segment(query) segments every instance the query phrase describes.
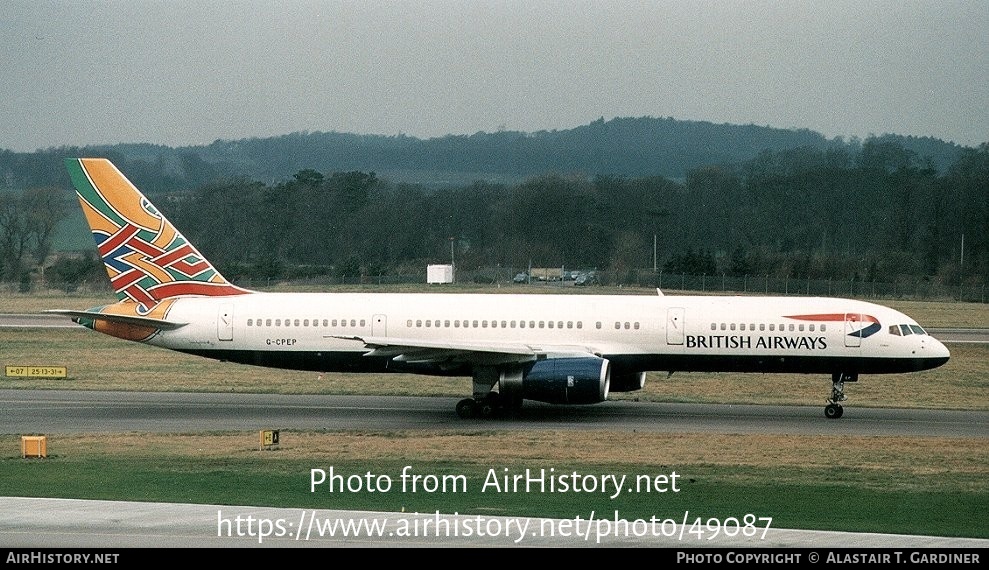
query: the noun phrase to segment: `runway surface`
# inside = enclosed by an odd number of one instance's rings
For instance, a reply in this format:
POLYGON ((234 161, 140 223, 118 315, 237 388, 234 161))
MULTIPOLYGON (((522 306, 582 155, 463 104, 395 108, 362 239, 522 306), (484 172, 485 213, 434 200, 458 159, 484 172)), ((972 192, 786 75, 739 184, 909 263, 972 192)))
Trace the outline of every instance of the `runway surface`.
POLYGON ((116 392, 100 391, 0 390, 0 433, 147 432, 181 432, 270 429, 327 430, 349 429, 372 430, 424 429, 437 430, 612 430, 675 433, 744 433, 958 437, 989 437, 989 412, 906 409, 846 408, 845 416, 838 420, 826 420, 820 407, 652 403, 625 401, 610 401, 591 406, 569 407, 527 403, 515 418, 491 420, 462 420, 454 413, 455 398, 367 396, 116 392))
POLYGON ((934 337, 944 343, 967 343, 982 344, 989 343, 989 329, 981 328, 942 328, 940 329, 925 329, 934 337))
POLYGON ((515 517, 338 511, 253 507, 0 497, 0 548, 77 547, 109 549, 229 547, 244 548, 379 547, 637 547, 868 548, 987 548, 989 540, 981 539, 794 530, 760 527, 749 536, 719 534, 712 539, 676 533, 672 524, 653 527, 639 522, 626 528, 605 520, 546 519, 515 517), (268 537, 259 536, 261 528, 267 529, 268 537))

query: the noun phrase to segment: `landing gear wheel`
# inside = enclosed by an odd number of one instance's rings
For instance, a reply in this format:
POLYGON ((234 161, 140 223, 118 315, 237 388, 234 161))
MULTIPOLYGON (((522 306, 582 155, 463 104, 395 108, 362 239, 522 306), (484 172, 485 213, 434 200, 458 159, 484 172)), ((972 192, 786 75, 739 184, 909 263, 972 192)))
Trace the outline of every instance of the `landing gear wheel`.
POLYGON ((478 413, 478 406, 473 398, 466 398, 459 401, 456 406, 456 412, 459 417, 463 419, 470 419, 476 417, 478 413))
POLYGON ((825 406, 825 416, 829 419, 837 419, 842 417, 843 413, 843 408, 840 404, 832 403, 825 406))
POLYGON ((492 418, 500 415, 501 408, 500 393, 491 391, 488 396, 478 403, 480 414, 482 418, 492 418))
POLYGON ((497 413, 497 408, 489 402, 483 402, 479 404, 478 409, 480 417, 485 418, 485 419, 494 417, 497 413))

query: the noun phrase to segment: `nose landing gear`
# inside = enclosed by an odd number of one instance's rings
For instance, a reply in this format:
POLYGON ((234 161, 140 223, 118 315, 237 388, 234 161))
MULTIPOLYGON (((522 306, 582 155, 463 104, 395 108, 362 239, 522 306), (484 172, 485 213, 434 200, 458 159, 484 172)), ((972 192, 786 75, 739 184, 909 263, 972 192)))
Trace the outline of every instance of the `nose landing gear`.
POLYGON ((848 399, 843 390, 845 382, 856 382, 859 376, 855 373, 832 373, 832 389, 825 408, 825 416, 829 419, 837 419, 842 417, 843 413, 843 408, 839 403, 848 399))

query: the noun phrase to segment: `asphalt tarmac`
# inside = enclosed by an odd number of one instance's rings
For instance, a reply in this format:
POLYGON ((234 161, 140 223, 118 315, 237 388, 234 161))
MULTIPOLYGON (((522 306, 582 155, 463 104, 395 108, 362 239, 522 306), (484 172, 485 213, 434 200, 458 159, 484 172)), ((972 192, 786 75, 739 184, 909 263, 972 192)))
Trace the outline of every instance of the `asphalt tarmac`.
POLYGON ((568 407, 527 402, 516 416, 507 419, 463 420, 455 414, 456 398, 372 396, 133 392, 47 390, 0 390, 0 433, 171 432, 248 430, 419 429, 462 431, 467 430, 611 430, 674 433, 744 433, 846 435, 877 435, 927 437, 989 437, 989 412, 848 407, 840 420, 826 420, 821 407, 752 405, 658 403, 626 401, 608 401, 591 406, 568 407))
POLYGON ((391 513, 269 508, 248 506, 202 505, 0 497, 0 548, 212 548, 417 547, 653 547, 842 548, 987 548, 989 540, 980 539, 776 529, 763 523, 741 530, 702 534, 680 533, 681 521, 616 520, 611 514, 595 519, 547 519, 475 515, 441 515, 434 513, 391 513))

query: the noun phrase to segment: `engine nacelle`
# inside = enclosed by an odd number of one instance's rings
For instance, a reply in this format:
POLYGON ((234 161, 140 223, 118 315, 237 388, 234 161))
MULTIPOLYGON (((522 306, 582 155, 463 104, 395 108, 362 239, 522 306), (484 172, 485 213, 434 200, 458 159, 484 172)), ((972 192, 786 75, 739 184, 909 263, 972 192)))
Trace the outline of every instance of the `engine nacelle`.
POLYGON ((595 357, 566 357, 564 358, 552 358, 536 361, 522 374, 522 398, 555 404, 590 404, 602 402, 607 399, 610 388, 611 374, 610 361, 595 357))
POLYGON ((642 371, 613 371, 610 384, 610 392, 630 392, 640 390, 644 388, 646 381, 646 372, 642 371))

